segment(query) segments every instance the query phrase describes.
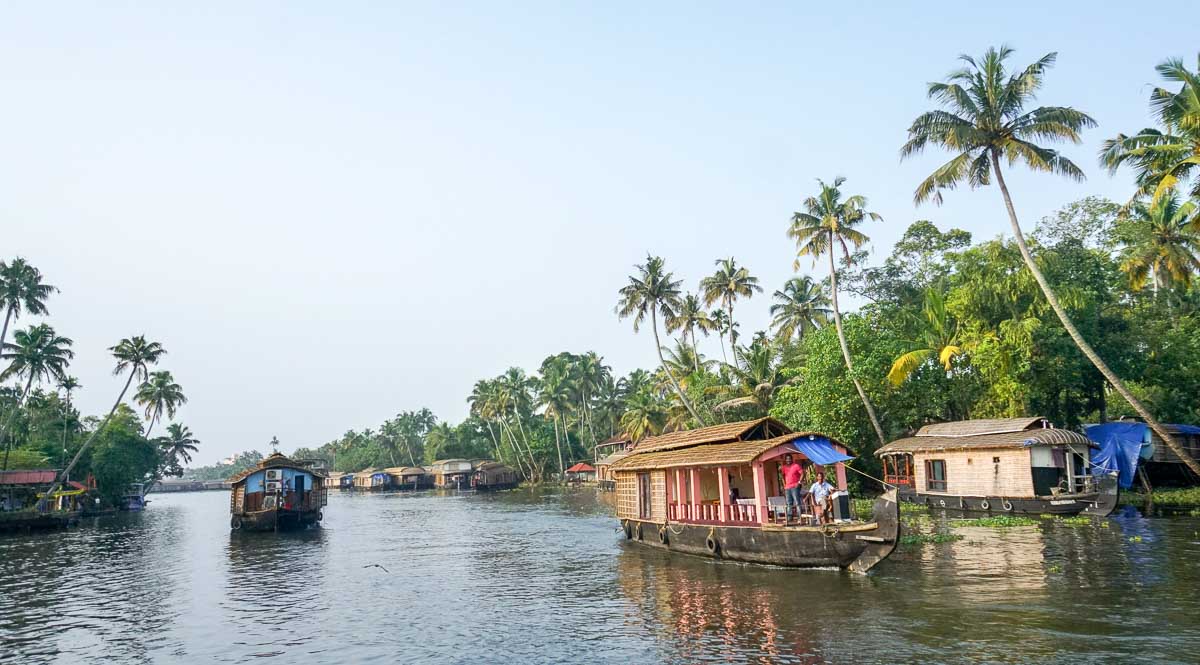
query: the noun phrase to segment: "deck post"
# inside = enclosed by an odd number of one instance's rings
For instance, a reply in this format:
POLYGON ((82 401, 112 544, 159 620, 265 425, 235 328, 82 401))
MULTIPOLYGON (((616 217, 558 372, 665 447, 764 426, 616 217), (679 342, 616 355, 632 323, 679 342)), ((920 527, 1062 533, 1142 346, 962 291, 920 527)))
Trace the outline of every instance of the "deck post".
POLYGON ((696 468, 692 468, 687 471, 690 475, 691 493, 690 501, 691 505, 690 513, 693 520, 699 520, 701 516, 701 508, 703 500, 700 484, 700 471, 696 468))
POLYGON ((768 492, 764 464, 756 461, 753 465, 753 474, 755 497, 757 508, 757 516, 760 524, 767 524, 769 515, 768 510, 768 492))
POLYGON ((685 518, 684 509, 685 501, 682 478, 683 470, 679 469, 673 469, 672 474, 674 486, 674 495, 676 503, 676 520, 685 518))
POLYGON ((839 491, 847 491, 847 476, 844 463, 839 462, 835 464, 835 471, 837 482, 837 487, 839 491))
POLYGON ((718 521, 725 522, 731 521, 731 515, 730 490, 728 469, 722 466, 717 468, 718 477, 719 499, 719 508, 718 521))

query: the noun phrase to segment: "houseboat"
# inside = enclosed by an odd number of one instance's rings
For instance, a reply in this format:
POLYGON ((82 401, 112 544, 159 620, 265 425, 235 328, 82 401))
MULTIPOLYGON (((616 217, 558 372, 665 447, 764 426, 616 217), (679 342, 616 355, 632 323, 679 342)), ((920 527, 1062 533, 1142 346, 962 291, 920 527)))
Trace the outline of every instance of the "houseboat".
POLYGON ((594 450, 596 483, 602 491, 610 491, 615 490, 615 481, 612 476, 611 465, 626 456, 635 445, 628 436, 619 434, 597 444, 594 450))
POLYGON ((901 500, 942 508, 972 512, 1075 515, 1081 513, 1106 517, 1117 505, 1118 491, 1116 474, 1093 475, 1090 462, 1094 443, 1077 432, 1052 427, 1044 417, 974 420, 926 425, 911 437, 900 439, 881 447, 876 454, 884 464, 884 480, 898 487, 901 500))
POLYGON ((417 490, 428 489, 433 486, 433 477, 425 468, 418 466, 396 467, 384 469, 389 476, 391 487, 397 490, 417 490))
POLYGON ((895 489, 885 493, 873 504, 873 514, 864 520, 850 517, 844 463, 852 458, 843 444, 817 432, 794 432, 777 420, 765 418, 666 434, 641 441, 628 455, 611 465, 616 484, 617 511, 626 539, 666 550, 735 561, 796 567, 838 567, 864 573, 893 552, 899 536, 899 510, 895 489), (832 469, 838 491, 832 520, 820 525, 805 511, 793 522, 784 502, 780 468, 786 454, 805 466, 832 469))
POLYGON ((474 468, 472 461, 461 459, 436 460, 431 466, 434 487, 441 489, 468 489, 471 485, 471 479, 474 468))
POLYGON ((355 490, 375 491, 381 491, 390 489, 391 483, 391 478, 385 471, 372 468, 368 468, 355 474, 354 474, 352 483, 355 490))
POLYGON ((495 491, 515 488, 520 483, 520 477, 514 469, 500 462, 486 461, 476 465, 471 477, 471 487, 478 491, 495 491))
POLYGON ((131 483, 122 498, 119 508, 121 511, 132 512, 139 512, 143 510, 149 502, 146 498, 146 491, 144 483, 131 483))
POLYGON ((69 527, 77 523, 81 515, 88 488, 74 481, 68 481, 65 487, 55 493, 52 501, 44 501, 45 493, 58 477, 58 471, 50 469, 0 471, 0 532, 18 532, 69 527))
POLYGON ((323 472, 275 452, 258 464, 256 468, 245 471, 231 479, 231 528, 258 531, 276 531, 303 528, 316 524, 323 518, 322 509, 327 503, 326 478, 323 472))

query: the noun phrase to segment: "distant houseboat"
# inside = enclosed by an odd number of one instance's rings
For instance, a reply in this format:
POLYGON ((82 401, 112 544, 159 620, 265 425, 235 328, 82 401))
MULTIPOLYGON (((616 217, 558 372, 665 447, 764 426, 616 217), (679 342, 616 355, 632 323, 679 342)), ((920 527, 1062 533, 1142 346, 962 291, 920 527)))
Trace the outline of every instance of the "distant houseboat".
POLYGON ((121 511, 134 512, 139 512, 145 509, 148 502, 146 495, 144 483, 132 483, 128 487, 119 507, 121 511))
POLYGON ((869 520, 852 519, 848 513, 844 462, 851 459, 844 444, 817 433, 793 432, 778 420, 767 418, 666 434, 641 441, 627 456, 611 465, 616 483, 618 513, 626 539, 663 549, 735 561, 798 567, 840 567, 864 573, 893 552, 899 535, 899 510, 894 489, 876 500, 869 520), (841 497, 834 504, 835 520, 819 525, 803 518, 791 523, 783 502, 783 484, 779 468, 786 454, 799 463, 832 468, 841 497))
POLYGON ((231 479, 231 528, 258 531, 273 531, 303 528, 316 524, 323 518, 322 509, 327 503, 326 478, 323 472, 274 452, 255 468, 248 470, 231 479))
POLYGON ((390 479, 392 489, 401 490, 417 490, 428 489, 433 486, 433 476, 425 468, 418 466, 396 467, 385 469, 390 479))
POLYGON ((625 457, 634 446, 629 436, 619 435, 610 438, 597 444, 594 450, 595 456, 596 482, 601 490, 610 491, 615 490, 615 481, 612 475, 611 467, 613 463, 625 457))
POLYGON ((596 468, 585 462, 580 462, 565 470, 566 482, 571 483, 592 483, 596 481, 596 468))
POLYGON ((1117 504, 1118 484, 1114 474, 1095 476, 1090 472, 1090 456, 1095 444, 1074 431, 1053 428, 1044 417, 1004 419, 974 420, 928 425, 920 429, 915 436, 894 441, 880 448, 876 454, 883 462, 886 481, 900 487, 900 500, 956 510, 990 513, 1074 514, 1109 515, 1117 504))
POLYGON ((468 489, 471 485, 471 477, 474 470, 474 466, 471 461, 460 459, 436 460, 431 466, 434 487, 441 489, 468 489))
POLYGON ((385 471, 372 468, 368 468, 353 475, 353 489, 357 490, 376 491, 381 491, 389 489, 391 484, 391 478, 385 471))
POLYGON ((521 481, 518 474, 514 469, 502 463, 489 461, 477 464, 471 476, 471 487, 478 491, 495 491, 515 488, 521 481))

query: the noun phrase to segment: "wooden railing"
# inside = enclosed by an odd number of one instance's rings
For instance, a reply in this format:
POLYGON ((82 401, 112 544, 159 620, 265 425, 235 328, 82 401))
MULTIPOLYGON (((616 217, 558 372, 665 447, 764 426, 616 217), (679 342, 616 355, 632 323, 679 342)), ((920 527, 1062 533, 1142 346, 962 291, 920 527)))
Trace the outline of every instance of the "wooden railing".
POLYGON ((886 483, 894 485, 902 485, 909 486, 913 484, 913 477, 910 475, 885 474, 884 479, 886 483))
POLYGON ((703 504, 679 504, 673 503, 668 505, 668 519, 673 522, 704 524, 718 524, 725 523, 739 525, 758 524, 758 510, 756 505, 744 505, 740 504, 724 505, 707 503, 703 504))

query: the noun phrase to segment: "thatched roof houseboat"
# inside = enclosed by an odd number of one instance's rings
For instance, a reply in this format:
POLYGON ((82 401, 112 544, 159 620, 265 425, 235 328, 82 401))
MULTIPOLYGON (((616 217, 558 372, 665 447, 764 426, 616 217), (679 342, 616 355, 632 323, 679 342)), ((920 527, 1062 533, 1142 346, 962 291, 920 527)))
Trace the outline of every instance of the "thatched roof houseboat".
POLYGON ((765 418, 666 434, 641 441, 630 453, 610 466, 616 482, 618 515, 627 539, 664 549, 738 561, 801 567, 837 566, 863 573, 893 552, 899 533, 899 512, 894 489, 875 502, 872 516, 862 521, 848 516, 848 499, 834 503, 836 520, 820 526, 802 518, 796 525, 790 522, 785 508, 780 467, 786 455, 809 467, 831 468, 841 494, 847 490, 844 462, 852 459, 846 445, 817 432, 794 432, 777 420, 765 418))
POLYGON ((304 528, 318 523, 323 518, 322 509, 327 503, 326 478, 323 472, 274 452, 255 467, 231 478, 232 487, 230 498, 231 528, 262 531, 304 528))
POLYGON ((1080 433, 1052 427, 1044 417, 975 420, 925 425, 913 436, 893 441, 875 452, 884 464, 885 480, 901 488, 901 500, 957 510, 997 513, 1108 514, 1116 507, 1118 489, 1114 475, 1092 475, 1089 460, 1094 444, 1080 433))
POLYGON ((356 490, 379 491, 385 490, 389 488, 391 483, 391 478, 385 471, 373 468, 367 468, 353 475, 353 488, 356 490))
POLYGON ((425 467, 415 466, 407 467, 394 467, 383 470, 389 475, 392 489, 400 490, 413 490, 428 489, 433 486, 433 476, 425 467))
POLYGON ((471 461, 463 459, 447 459, 434 462, 430 468, 433 475, 433 481, 434 487, 442 489, 466 489, 470 487, 471 476, 475 468, 471 461))
POLYGON ((612 470, 612 465, 629 455, 629 451, 621 449, 598 460, 596 464, 596 472, 597 484, 601 490, 610 491, 615 490, 616 485, 614 476, 612 470))
POLYGON ((471 479, 471 487, 478 491, 495 491, 514 488, 520 483, 520 478, 516 470, 503 463, 492 461, 485 461, 476 464, 471 479))

